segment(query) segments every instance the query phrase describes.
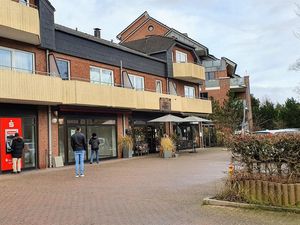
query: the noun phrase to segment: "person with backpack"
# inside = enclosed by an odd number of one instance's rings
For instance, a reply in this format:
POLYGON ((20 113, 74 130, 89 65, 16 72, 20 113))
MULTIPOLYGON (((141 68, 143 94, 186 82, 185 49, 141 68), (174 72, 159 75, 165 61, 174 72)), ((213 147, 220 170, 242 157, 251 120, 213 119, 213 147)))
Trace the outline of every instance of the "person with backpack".
POLYGON ((96 154, 96 159, 98 165, 99 162, 99 153, 98 155, 99 145, 100 143, 99 138, 98 138, 96 133, 92 133, 92 137, 90 138, 89 143, 91 146, 91 153, 90 164, 93 164, 94 154, 96 154))
POLYGON ((23 153, 24 147, 25 145, 22 137, 20 137, 18 133, 15 133, 15 136, 12 141, 11 148, 12 152, 11 150, 13 165, 13 172, 14 174, 22 172, 21 171, 21 161, 23 153))

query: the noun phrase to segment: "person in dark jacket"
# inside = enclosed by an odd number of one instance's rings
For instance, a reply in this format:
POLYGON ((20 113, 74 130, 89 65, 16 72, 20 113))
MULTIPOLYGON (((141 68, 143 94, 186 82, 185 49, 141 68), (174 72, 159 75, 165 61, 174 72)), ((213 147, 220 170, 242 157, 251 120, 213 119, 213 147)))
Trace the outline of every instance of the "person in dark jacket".
POLYGON ((24 142, 22 137, 20 137, 18 133, 15 133, 15 136, 12 141, 11 147, 12 151, 11 150, 13 165, 13 173, 20 173, 21 171, 21 161, 23 153, 24 147, 24 142))
POLYGON ((71 137, 71 145, 74 152, 75 160, 75 176, 77 177, 82 176, 80 177, 84 177, 84 159, 86 148, 86 139, 84 134, 82 133, 81 132, 81 128, 77 126, 75 134, 74 133, 71 137))
POLYGON ((91 146, 91 153, 90 164, 94 163, 93 162, 94 156, 95 153, 96 155, 96 160, 98 165, 99 161, 99 153, 98 155, 99 145, 100 143, 99 138, 98 138, 96 133, 92 133, 92 137, 90 138, 89 143, 91 146))

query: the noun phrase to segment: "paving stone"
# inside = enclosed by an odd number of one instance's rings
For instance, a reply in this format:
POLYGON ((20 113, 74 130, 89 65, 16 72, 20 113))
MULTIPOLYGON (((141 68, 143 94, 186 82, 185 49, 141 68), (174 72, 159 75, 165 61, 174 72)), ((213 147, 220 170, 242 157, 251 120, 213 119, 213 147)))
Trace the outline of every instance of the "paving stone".
POLYGON ((86 177, 74 178, 74 165, 61 168, 24 172, 19 175, 0 175, 0 225, 88 225, 176 225, 210 225, 221 224, 228 225, 241 224, 250 225, 255 224, 278 225, 300 224, 300 215, 285 213, 206 206, 201 206, 202 198, 214 195, 228 167, 230 155, 225 151, 213 148, 193 154, 187 152, 181 153, 177 159, 162 159, 154 155, 127 160, 119 160, 103 161, 99 164, 86 164, 86 177))

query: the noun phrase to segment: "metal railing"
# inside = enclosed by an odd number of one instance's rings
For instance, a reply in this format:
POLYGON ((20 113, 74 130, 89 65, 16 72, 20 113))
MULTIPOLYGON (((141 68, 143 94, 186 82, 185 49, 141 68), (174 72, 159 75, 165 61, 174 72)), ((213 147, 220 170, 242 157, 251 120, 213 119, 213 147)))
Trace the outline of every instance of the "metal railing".
POLYGON ((242 76, 241 78, 237 77, 238 78, 231 78, 230 81, 230 86, 245 86, 244 78, 242 76))
POLYGON ((218 80, 209 80, 205 81, 205 84, 206 88, 219 87, 220 87, 220 81, 218 80))

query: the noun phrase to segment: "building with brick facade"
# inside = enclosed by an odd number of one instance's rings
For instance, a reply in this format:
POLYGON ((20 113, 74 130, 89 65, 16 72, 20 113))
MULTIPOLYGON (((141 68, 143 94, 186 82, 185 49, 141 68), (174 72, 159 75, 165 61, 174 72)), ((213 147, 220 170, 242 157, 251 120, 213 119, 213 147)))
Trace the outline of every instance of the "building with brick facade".
MULTIPOLYGON (((70 137, 75 131, 76 126, 80 126, 84 134, 89 138, 94 131, 100 138, 100 158, 105 159, 123 157, 117 142, 129 128, 133 130, 136 140, 146 142, 153 153, 157 150, 156 141, 160 134, 169 131, 168 124, 147 124, 148 120, 170 113, 181 116, 186 115, 206 115, 212 113, 211 101, 199 98, 201 90, 199 85, 205 78, 205 70, 201 63, 194 47, 186 43, 166 38, 164 48, 152 53, 140 51, 102 39, 99 29, 95 29, 94 35, 90 35, 54 23, 54 8, 48 0, 1 0, 0 18, 0 172, 11 170, 11 157, 9 153, 9 142, 13 133, 18 132, 23 136, 26 146, 23 158, 23 168, 41 168, 52 167, 54 158, 60 156, 65 164, 74 163, 74 158, 70 143, 70 137), (187 58, 185 63, 172 62, 169 57, 187 58)), ((198 129, 195 125, 187 125, 181 132, 188 141, 198 129)), ((86 153, 86 158, 90 159, 90 148, 86 153)))
MULTIPOLYGON (((224 100, 228 99, 228 93, 230 92, 235 95, 235 96, 244 100, 246 112, 246 127, 252 131, 252 115, 249 76, 242 77, 236 74, 236 70, 237 64, 226 57, 219 59, 209 53, 209 49, 195 40, 189 37, 187 33, 182 33, 166 25, 152 17, 146 11, 117 35, 117 37, 122 45, 129 47, 155 57, 156 53, 152 47, 152 45, 157 46, 161 44, 164 45, 166 38, 173 39, 182 44, 185 44, 194 48, 197 56, 197 63, 205 68, 205 82, 201 82, 200 87, 200 93, 199 97, 204 98, 212 98, 222 104, 223 104, 224 100), (147 49, 144 49, 144 44, 147 43, 147 49), (166 37, 160 39, 157 37, 166 37)), ((177 57, 170 58, 167 59, 177 62, 177 57)), ((188 57, 188 61, 191 61, 188 57)))

